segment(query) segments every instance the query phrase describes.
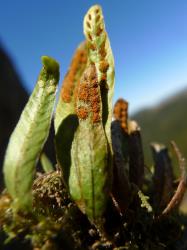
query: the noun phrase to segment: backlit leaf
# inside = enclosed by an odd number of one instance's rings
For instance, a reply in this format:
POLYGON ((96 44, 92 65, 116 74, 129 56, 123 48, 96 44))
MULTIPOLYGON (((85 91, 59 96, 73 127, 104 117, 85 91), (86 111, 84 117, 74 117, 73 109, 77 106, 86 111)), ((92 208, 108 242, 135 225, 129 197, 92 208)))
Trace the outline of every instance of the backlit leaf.
POLYGON ((87 214, 88 218, 93 222, 97 223, 99 221, 105 210, 106 204, 108 198, 111 181, 109 160, 108 145, 102 122, 102 105, 99 85, 98 85, 96 69, 94 65, 90 65, 86 70, 80 83, 78 91, 77 104, 76 110, 79 120, 79 126, 76 132, 72 145, 71 155, 72 157, 72 163, 70 171, 69 186, 70 194, 82 211, 87 214))
POLYGON ((53 59, 44 55, 44 57, 42 57, 43 67, 40 73, 36 86, 23 111, 16 127, 11 136, 6 153, 3 168, 6 186, 13 199, 15 209, 30 209, 31 207, 32 198, 31 191, 36 164, 49 132, 52 115, 55 99, 56 89, 59 78, 59 64, 53 59))

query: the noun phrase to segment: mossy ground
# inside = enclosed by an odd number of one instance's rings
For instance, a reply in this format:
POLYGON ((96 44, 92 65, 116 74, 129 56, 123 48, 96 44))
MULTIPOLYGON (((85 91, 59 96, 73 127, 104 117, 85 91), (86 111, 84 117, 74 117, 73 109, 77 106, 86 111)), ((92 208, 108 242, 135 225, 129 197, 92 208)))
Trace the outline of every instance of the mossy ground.
POLYGON ((182 241, 182 235, 185 230, 185 226, 183 218, 176 212, 169 216, 164 217, 160 219, 156 218, 153 212, 148 212, 147 208, 141 206, 141 201, 136 194, 125 214, 121 215, 112 200, 109 200, 106 212, 104 216, 105 222, 103 230, 100 230, 90 223, 85 215, 81 213, 77 206, 72 202, 64 185, 59 170, 48 174, 43 174, 36 179, 33 186, 33 212, 29 214, 21 214, 13 215, 11 208, 11 199, 5 192, 1 195, 0 204, 0 218, 1 228, 7 233, 8 237, 2 234, 6 243, 1 249, 13 249, 10 247, 19 243, 20 249, 50 249, 104 249, 146 249, 144 250, 165 249, 171 250, 179 249, 179 242, 182 241))

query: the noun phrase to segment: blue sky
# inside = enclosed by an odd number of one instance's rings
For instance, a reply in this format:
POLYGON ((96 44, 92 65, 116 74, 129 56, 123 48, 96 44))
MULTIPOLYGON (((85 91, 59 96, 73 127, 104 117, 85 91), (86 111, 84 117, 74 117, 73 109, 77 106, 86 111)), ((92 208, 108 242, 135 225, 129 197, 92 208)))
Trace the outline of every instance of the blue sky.
POLYGON ((2 42, 14 61, 26 87, 30 91, 33 89, 41 66, 40 56, 45 55, 50 55, 60 62, 61 68, 61 82, 70 62, 71 58, 76 47, 84 38, 82 28, 83 18, 89 7, 96 3, 102 6, 107 30, 109 35, 115 59, 116 75, 116 83, 114 100, 120 97, 127 99, 130 103, 130 111, 133 112, 145 106, 157 103, 165 97, 187 86, 187 0, 100 0, 96 1, 88 0, 70 0, 66 1, 60 0, 34 0, 30 1, 22 0, 1 0, 0 15, 0 41, 2 42))

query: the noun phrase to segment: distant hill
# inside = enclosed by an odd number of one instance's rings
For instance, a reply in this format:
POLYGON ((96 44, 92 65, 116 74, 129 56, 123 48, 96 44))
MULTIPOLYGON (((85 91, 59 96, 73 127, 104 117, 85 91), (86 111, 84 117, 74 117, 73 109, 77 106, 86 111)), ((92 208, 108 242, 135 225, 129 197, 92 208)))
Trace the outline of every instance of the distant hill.
POLYGON ((151 155, 151 151, 149 146, 151 142, 159 142, 168 145, 171 140, 175 141, 181 150, 181 151, 187 160, 187 88, 169 98, 168 98, 160 104, 152 108, 145 109, 138 112, 131 117, 131 118, 136 120, 139 124, 141 128, 145 155, 146 155, 146 164, 152 164, 151 155))

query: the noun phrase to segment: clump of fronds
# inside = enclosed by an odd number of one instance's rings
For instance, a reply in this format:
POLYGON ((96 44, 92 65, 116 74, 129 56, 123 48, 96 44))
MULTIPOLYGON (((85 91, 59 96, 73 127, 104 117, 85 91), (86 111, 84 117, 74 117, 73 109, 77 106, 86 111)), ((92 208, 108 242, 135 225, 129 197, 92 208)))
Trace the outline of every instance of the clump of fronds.
POLYGON ((59 64, 53 59, 46 56, 42 58, 43 66, 35 88, 10 139, 6 154, 3 168, 6 187, 0 197, 0 230, 7 235, 5 243, 9 244, 16 239, 21 243, 26 242, 32 248, 36 250, 73 249, 143 249, 147 250, 160 249, 179 249, 182 234, 187 226, 182 222, 178 209, 186 188, 186 168, 185 161, 176 144, 172 142, 181 170, 181 177, 175 190, 171 159, 165 146, 157 143, 151 144, 154 162, 154 173, 146 176, 146 171, 141 136, 141 130, 137 122, 128 118, 128 102, 120 98, 112 109, 112 100, 114 89, 114 60, 108 36, 106 31, 101 7, 97 5, 90 8, 84 19, 84 32, 86 40, 77 49, 63 83, 55 113, 55 145, 57 160, 57 165, 53 167, 47 157, 42 151, 49 132, 54 108, 56 90, 59 78, 59 64), (45 173, 36 172, 36 166, 40 157, 45 173))

